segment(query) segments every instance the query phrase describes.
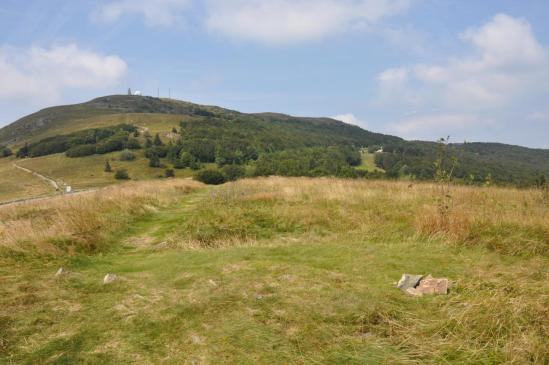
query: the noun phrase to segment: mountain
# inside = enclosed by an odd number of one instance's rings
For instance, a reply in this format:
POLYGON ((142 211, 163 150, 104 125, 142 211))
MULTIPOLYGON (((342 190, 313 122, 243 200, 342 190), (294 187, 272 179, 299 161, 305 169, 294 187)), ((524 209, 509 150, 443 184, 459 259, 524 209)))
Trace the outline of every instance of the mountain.
MULTIPOLYGON (((295 133, 306 134, 312 138, 321 138, 325 136, 329 140, 362 144, 383 143, 400 141, 400 138, 369 132, 358 127, 328 118, 299 118, 281 114, 268 113, 252 114, 246 114, 214 106, 205 106, 172 99, 165 99, 143 96, 112 95, 94 99, 85 103, 47 108, 24 117, 7 126, 0 129, 0 144, 17 144, 36 140, 42 137, 50 135, 52 130, 61 133, 74 130, 74 126, 80 126, 82 129, 96 125, 97 120, 110 116, 139 114, 176 115, 190 117, 194 120, 204 120, 214 118, 224 121, 233 121, 239 119, 245 119, 254 124, 272 127, 284 134, 291 135, 295 133)), ((112 118, 112 124, 118 123, 119 119, 112 118)), ((318 144, 311 140, 311 145, 318 144)))
MULTIPOLYGON (((256 174, 361 176, 365 173, 353 169, 361 164, 358 149, 367 147, 371 154, 362 157, 374 158, 373 152, 383 149, 383 153, 375 153, 375 163, 390 177, 432 179, 435 174, 434 162, 440 146, 433 142, 407 141, 398 137, 367 131, 359 127, 328 118, 306 118, 274 113, 247 114, 214 106, 205 106, 177 100, 140 96, 113 95, 94 99, 86 103, 48 108, 22 118, 0 130, 0 145, 11 145, 15 150, 27 144, 29 150, 19 156, 38 157, 64 152, 70 157, 109 153, 131 146, 147 146, 141 157, 150 159, 153 154, 159 161, 150 164, 160 166, 189 167, 194 159, 196 168, 202 164, 215 163, 219 166, 230 164, 253 165, 256 174), (158 133, 164 147, 152 146, 152 135, 158 133), (130 136, 132 129, 147 133, 134 140, 130 136)), ((549 150, 528 148, 495 143, 448 144, 447 152, 459 160, 454 173, 457 178, 472 183, 494 182, 517 185, 533 185, 549 175, 549 150)))

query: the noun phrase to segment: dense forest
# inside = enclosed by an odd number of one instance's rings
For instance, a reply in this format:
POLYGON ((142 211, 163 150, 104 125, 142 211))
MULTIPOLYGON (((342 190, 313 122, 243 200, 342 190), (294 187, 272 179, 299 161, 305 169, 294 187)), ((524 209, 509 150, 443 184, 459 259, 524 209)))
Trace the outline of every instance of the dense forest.
POLYGON ((18 150, 17 157, 21 158, 28 157, 37 157, 66 152, 67 157, 82 157, 95 154, 102 154, 125 149, 138 149, 142 147, 137 139, 130 136, 132 135, 137 136, 138 132, 136 127, 128 124, 121 124, 112 127, 88 129, 65 135, 59 135, 46 138, 30 144, 26 144, 18 150))
MULTIPOLYGON (((454 177, 461 182, 474 184, 483 183, 493 183, 524 186, 536 185, 540 179, 548 175, 549 167, 549 150, 535 150, 522 147, 491 143, 464 143, 462 144, 449 144, 449 152, 457 161, 454 172, 454 177)), ((382 145, 383 152, 376 153, 375 160, 377 166, 384 169, 388 177, 396 178, 406 176, 422 180, 433 179, 435 172, 435 162, 437 151, 437 144, 433 142, 413 141, 401 143, 382 145)), ((371 146, 370 151, 379 150, 381 146, 371 146)))

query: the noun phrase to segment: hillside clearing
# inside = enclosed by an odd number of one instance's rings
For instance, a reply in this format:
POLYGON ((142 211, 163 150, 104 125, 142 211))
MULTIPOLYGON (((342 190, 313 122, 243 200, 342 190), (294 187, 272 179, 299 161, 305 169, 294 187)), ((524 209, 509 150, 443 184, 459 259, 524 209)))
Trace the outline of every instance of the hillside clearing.
POLYGON ((549 243, 548 211, 535 191, 492 188, 454 188, 456 226, 424 226, 432 217, 433 185, 354 181, 331 179, 269 179, 243 180, 217 188, 206 188, 191 181, 174 180, 125 184, 82 197, 60 197, 50 201, 0 209, 2 249, 0 276, 3 281, 0 297, 0 359, 17 363, 213 363, 305 363, 408 364, 545 363, 548 357, 546 336, 548 325, 547 247, 549 243), (422 273, 448 277, 457 284, 449 296, 414 298, 404 295, 393 286, 403 272, 422 273), (75 217, 44 230, 39 224, 53 213, 75 217), (12 234, 31 217, 36 224, 22 236, 12 234), (116 273, 122 279, 110 285, 101 285, 106 272, 116 273), (72 272, 64 278, 53 277, 60 265, 72 272), (466 213, 469 219, 467 224, 457 218, 466 213))

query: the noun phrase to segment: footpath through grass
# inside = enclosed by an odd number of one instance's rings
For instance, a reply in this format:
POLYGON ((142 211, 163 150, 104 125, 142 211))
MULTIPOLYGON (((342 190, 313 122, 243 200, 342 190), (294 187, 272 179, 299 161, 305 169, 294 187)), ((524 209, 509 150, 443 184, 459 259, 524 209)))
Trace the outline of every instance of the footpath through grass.
POLYGON ((168 204, 150 210, 124 229, 111 233, 109 249, 100 254, 50 257, 27 254, 3 256, 0 274, 2 285, 0 300, 0 362, 20 364, 118 364, 141 363, 185 364, 456 364, 547 363, 547 257, 539 254, 508 254, 482 242, 459 244, 441 236, 435 239, 413 234, 414 226, 407 218, 417 208, 409 199, 423 199, 422 190, 411 193, 403 186, 347 183, 338 180, 272 179, 189 192, 168 204), (403 272, 446 276, 457 283, 449 296, 413 298, 403 294, 393 286, 403 272), (410 212, 378 210, 395 208, 395 189, 410 212), (372 199, 368 206, 356 206, 355 188, 372 199), (109 272, 119 274, 120 280, 110 285, 102 285, 102 277, 109 272), (72 272, 64 278, 54 278, 54 273, 61 264, 72 272), (311 194, 311 190, 324 189, 324 196, 311 194), (365 221, 357 227, 359 216, 365 221), (344 216, 352 223, 339 221, 344 216))

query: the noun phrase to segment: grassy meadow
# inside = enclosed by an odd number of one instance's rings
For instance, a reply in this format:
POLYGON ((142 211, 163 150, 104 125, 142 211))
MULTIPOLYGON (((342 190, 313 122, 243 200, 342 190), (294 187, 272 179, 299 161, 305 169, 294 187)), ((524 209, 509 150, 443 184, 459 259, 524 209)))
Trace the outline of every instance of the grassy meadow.
MULTIPOLYGON (((114 152, 102 155, 95 155, 77 158, 68 158, 63 154, 59 154, 20 160, 16 161, 19 165, 53 178, 57 181, 72 186, 76 189, 81 189, 97 187, 101 187, 122 182, 114 178, 114 172, 104 172, 105 161, 109 161, 113 171, 120 169, 126 169, 130 178, 135 181, 156 179, 164 177, 164 168, 153 168, 149 167, 149 160, 145 158, 143 150, 132 151, 137 158, 132 161, 121 161, 119 157, 121 152, 114 152)), ((177 177, 191 177, 194 173, 191 169, 183 169, 174 171, 177 177)), ((162 161, 168 167, 172 167, 164 158, 162 161)))
POLYGON ((451 187, 449 209, 442 215, 439 206, 439 188, 434 184, 375 181, 270 177, 242 180, 214 188, 186 179, 131 182, 80 195, 59 197, 0 209, 0 362, 18 364, 121 364, 140 363, 179 364, 546 364, 549 360, 549 286, 548 281, 549 207, 539 191, 491 187, 451 187), (448 296, 407 297, 394 286, 404 272, 447 277, 455 283, 448 296), (111 285, 102 285, 102 277, 109 272, 121 277, 111 285), (70 272, 61 278, 54 275, 61 265, 70 272))
POLYGON ((47 183, 37 178, 26 172, 20 170, 13 166, 13 164, 17 160, 13 158, 0 158, 0 202, 14 200, 29 197, 35 197, 48 195, 53 193, 52 187, 47 183))

